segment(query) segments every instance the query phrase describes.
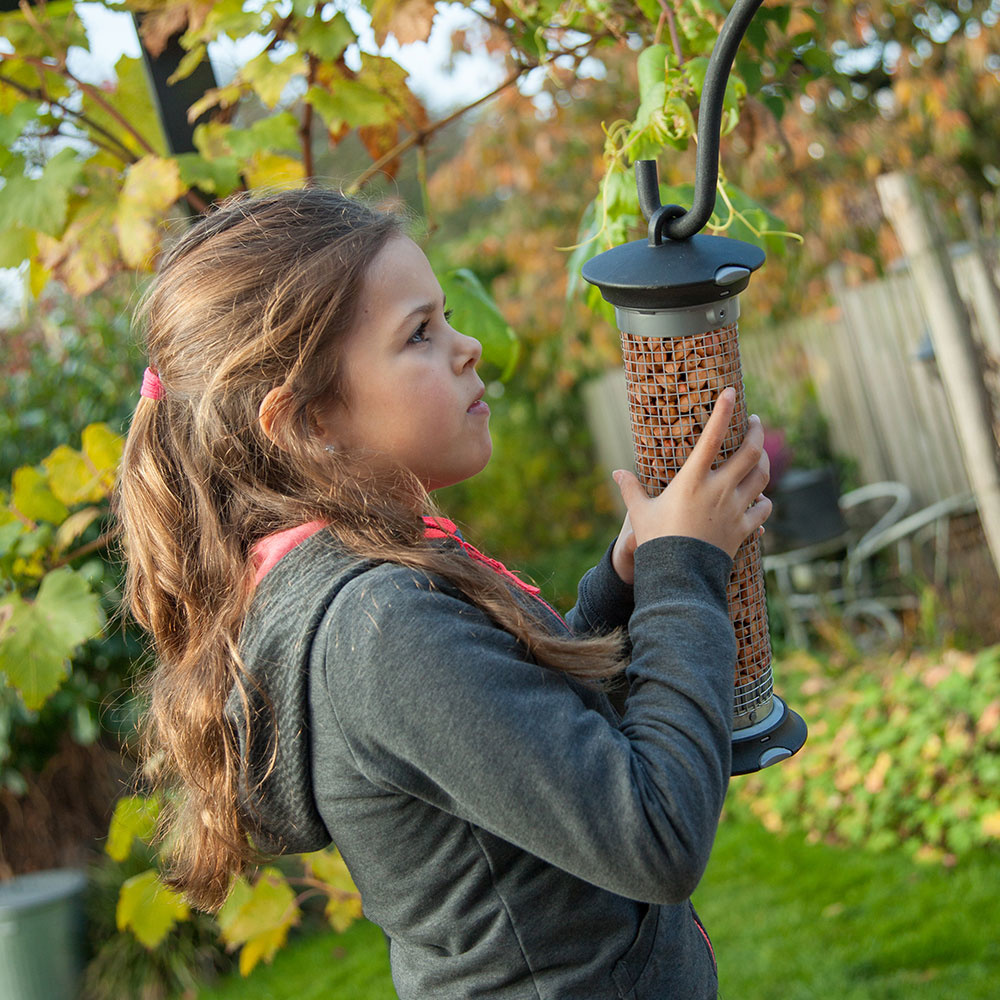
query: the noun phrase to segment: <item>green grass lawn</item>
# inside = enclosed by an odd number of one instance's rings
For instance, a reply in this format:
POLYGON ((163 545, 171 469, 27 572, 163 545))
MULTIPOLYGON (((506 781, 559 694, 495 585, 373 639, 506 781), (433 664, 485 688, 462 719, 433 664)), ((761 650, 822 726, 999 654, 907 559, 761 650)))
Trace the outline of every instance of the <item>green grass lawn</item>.
MULTIPOLYGON (((899 853, 874 854, 815 845, 771 835, 754 822, 725 819, 720 829, 709 869, 694 901, 710 932, 720 963, 721 996, 727 1000, 899 1000, 994 1000, 1000 983, 1000 901, 1000 855, 971 855, 952 869, 916 864, 899 853)), ((235 975, 198 994, 200 1000, 393 1000, 384 939, 377 929, 362 922, 343 935, 300 936, 278 954, 273 965, 259 968, 245 981, 235 975)))

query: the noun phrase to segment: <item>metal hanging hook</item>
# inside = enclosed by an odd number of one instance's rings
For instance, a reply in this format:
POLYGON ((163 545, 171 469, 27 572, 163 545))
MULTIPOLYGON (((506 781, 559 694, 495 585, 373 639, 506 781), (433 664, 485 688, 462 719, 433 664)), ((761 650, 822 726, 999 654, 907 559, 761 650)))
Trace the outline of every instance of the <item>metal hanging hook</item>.
POLYGON ((754 15, 764 0, 736 0, 724 23, 711 55, 704 82, 699 108, 695 186, 692 208, 687 211, 676 205, 662 206, 660 202, 656 160, 639 160, 635 165, 640 206, 649 223, 649 246, 661 245, 664 236, 673 240, 687 239, 699 232, 709 220, 714 208, 719 169, 719 151, 723 106, 726 87, 737 49, 754 15))

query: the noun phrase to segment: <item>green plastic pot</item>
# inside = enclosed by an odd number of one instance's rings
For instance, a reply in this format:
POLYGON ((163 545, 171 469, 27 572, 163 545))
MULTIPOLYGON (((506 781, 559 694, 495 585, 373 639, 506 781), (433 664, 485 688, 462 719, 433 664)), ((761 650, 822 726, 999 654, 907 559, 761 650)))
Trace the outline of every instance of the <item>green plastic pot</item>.
POLYGON ((85 872, 75 869, 57 869, 18 876, 0 884, 0 997, 4 1000, 74 1000, 79 991, 84 962, 84 895, 87 885, 85 872))

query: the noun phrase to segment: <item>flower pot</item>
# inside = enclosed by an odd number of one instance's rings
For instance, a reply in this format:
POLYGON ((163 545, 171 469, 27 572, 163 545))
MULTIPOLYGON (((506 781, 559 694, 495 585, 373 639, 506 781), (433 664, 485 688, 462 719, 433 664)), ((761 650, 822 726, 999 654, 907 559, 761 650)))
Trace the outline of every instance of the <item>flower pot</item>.
POLYGON ((0 884, 0 996, 6 1000, 72 1000, 78 995, 84 963, 84 918, 83 899, 87 883, 84 872, 76 869, 58 869, 22 875, 0 884))

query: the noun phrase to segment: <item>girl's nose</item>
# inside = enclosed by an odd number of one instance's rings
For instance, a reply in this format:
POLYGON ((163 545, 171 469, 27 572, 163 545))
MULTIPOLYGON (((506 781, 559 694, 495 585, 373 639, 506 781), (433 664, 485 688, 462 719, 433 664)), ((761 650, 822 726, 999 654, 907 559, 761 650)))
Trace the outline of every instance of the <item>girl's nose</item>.
POLYGON ((456 343, 455 354, 457 371, 461 373, 470 363, 474 368, 479 362, 482 355, 482 345, 476 338, 456 332, 456 343))

